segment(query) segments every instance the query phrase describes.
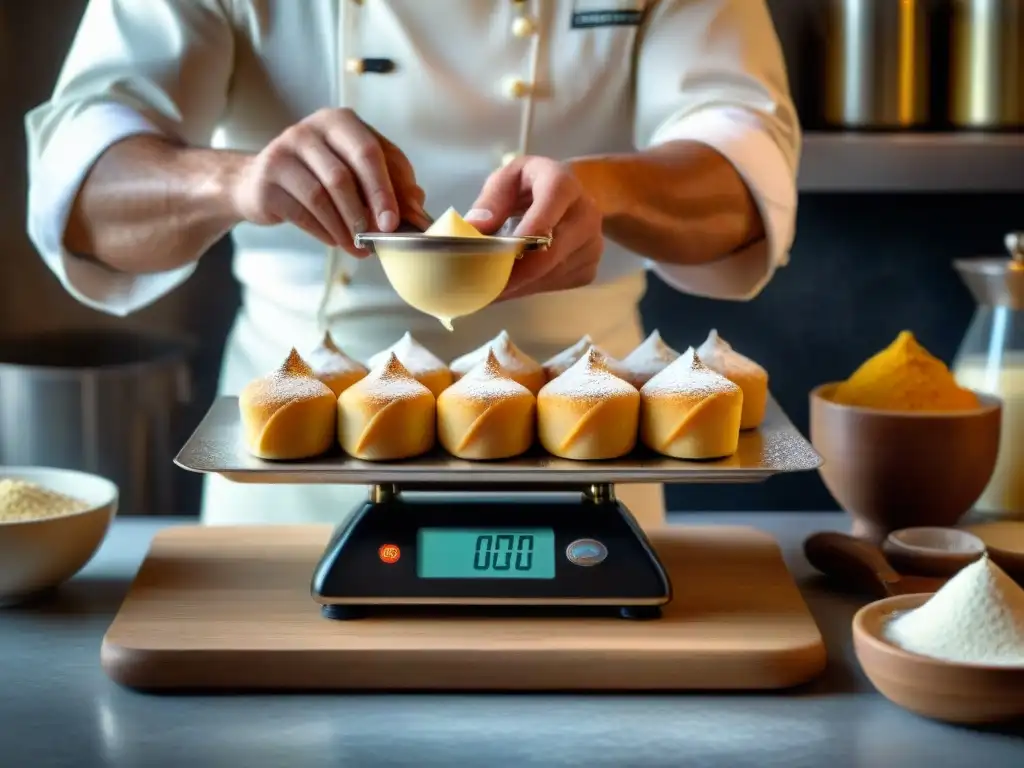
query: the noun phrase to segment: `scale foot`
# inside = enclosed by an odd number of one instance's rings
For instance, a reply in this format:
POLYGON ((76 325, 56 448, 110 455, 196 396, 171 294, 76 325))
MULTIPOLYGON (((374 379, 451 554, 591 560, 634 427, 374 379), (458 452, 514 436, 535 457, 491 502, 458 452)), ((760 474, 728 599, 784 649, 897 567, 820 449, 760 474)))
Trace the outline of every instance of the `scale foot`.
POLYGON ((335 604, 336 605, 323 605, 321 608, 322 615, 326 618, 334 620, 353 620, 367 617, 367 611, 361 607, 335 604))
POLYGON ((652 620, 661 618, 662 612, 660 606, 632 606, 620 608, 620 616, 625 619, 634 620, 652 620))

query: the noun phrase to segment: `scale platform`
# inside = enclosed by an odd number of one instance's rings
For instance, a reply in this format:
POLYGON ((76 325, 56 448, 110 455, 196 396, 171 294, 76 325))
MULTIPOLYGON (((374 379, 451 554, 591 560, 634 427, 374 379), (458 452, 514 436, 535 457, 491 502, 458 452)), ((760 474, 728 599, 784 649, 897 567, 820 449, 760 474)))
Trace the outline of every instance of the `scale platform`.
POLYGON ((674 586, 673 598, 658 621, 633 621, 575 616, 442 615, 370 617, 356 621, 328 621, 310 596, 310 576, 333 535, 331 526, 184 526, 159 532, 102 644, 102 665, 109 677, 121 685, 149 692, 423 690, 500 691, 760 690, 786 688, 809 681, 823 671, 827 655, 819 631, 771 536, 748 527, 667 526, 650 532, 649 539, 674 586))
POLYGON ((583 488, 596 484, 651 483, 724 483, 761 482, 779 473, 810 471, 819 468, 821 459, 771 396, 768 402, 765 419, 760 428, 741 433, 737 452, 729 458, 711 461, 681 461, 642 451, 618 460, 588 462, 559 459, 538 449, 530 455, 508 460, 486 462, 459 460, 439 450, 423 457, 395 462, 366 462, 346 456, 340 451, 312 460, 291 462, 269 461, 253 457, 244 448, 237 397, 219 397, 175 459, 176 465, 188 471, 219 474, 235 482, 276 483, 400 484, 406 490, 417 488, 440 491, 451 487, 514 486, 519 490, 583 488))

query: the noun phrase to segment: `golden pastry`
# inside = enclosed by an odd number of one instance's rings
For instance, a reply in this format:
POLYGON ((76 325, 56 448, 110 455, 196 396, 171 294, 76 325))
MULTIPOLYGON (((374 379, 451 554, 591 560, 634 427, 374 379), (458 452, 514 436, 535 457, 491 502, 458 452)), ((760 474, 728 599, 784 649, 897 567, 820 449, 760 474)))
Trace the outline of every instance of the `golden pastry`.
POLYGON ((628 355, 620 361, 620 366, 624 372, 624 377, 635 387, 639 389, 651 378, 662 370, 679 357, 679 353, 667 345, 656 328, 649 336, 628 355))
POLYGON ((542 444, 549 453, 563 458, 579 460, 593 460, 617 458, 629 453, 636 445, 640 404, 640 395, 634 387, 610 371, 606 363, 606 357, 593 345, 574 365, 543 387, 537 398, 538 432, 542 444))
POLYGON ((649 380, 640 391, 641 399, 640 439, 648 448, 666 456, 682 459, 709 459, 729 457, 737 451, 743 403, 743 392, 739 386, 704 365, 691 346, 683 355, 649 380))
POLYGON ((370 369, 378 368, 387 362, 393 352, 405 369, 409 373, 418 381, 426 386, 436 398, 440 393, 452 383, 452 373, 445 363, 422 345, 407 331, 395 344, 371 357, 367 364, 370 369))
POLYGON ((508 377, 527 388, 535 395, 547 381, 547 376, 539 363, 520 350, 512 341, 506 331, 502 330, 495 338, 473 351, 458 358, 451 363, 450 368, 456 381, 473 369, 477 368, 488 359, 492 351, 497 362, 508 377))
POLYGON ((486 359, 441 394, 437 401, 438 440, 448 452, 457 457, 470 460, 488 460, 508 458, 520 455, 530 448, 535 439, 536 398, 527 387, 513 379, 499 363, 494 350, 488 350, 486 359))
POLYGON ((293 348, 281 367, 269 375, 255 379, 245 386, 239 396, 240 415, 246 449, 256 457, 273 460, 294 460, 314 457, 329 450, 334 441, 336 397, 328 386, 315 377, 309 366, 293 348))
POLYGON ((347 355, 336 345, 328 330, 324 336, 319 346, 307 353, 305 359, 312 370, 315 377, 324 383, 338 396, 347 388, 367 375, 368 369, 360 363, 347 355))
POLYGON ((760 426, 764 419, 768 395, 769 379, 767 371, 756 362, 734 350, 732 346, 718 335, 717 330, 712 329, 707 338, 696 350, 699 359, 710 369, 724 376, 740 387, 743 392, 743 411, 741 421, 741 429, 751 429, 760 426))
POLYGON ((337 401, 337 418, 338 440, 344 451, 355 458, 371 461, 384 461, 410 458, 427 452, 434 446, 436 401, 429 389, 411 375, 392 351, 384 364, 371 370, 368 375, 344 391, 337 401))
POLYGON ((599 352, 606 368, 611 373, 627 381, 627 374, 621 363, 602 349, 594 345, 589 335, 584 335, 578 342, 556 354, 542 364, 547 380, 551 381, 564 373, 581 359, 592 347, 599 352))

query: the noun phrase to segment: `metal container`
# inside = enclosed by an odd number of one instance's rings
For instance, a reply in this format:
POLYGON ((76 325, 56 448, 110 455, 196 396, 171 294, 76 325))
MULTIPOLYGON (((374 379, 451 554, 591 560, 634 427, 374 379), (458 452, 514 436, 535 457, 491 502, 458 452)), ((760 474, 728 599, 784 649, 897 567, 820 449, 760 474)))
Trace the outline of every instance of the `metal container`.
POLYGON ((119 486, 121 514, 179 514, 173 491, 173 459, 181 423, 181 407, 191 399, 191 376, 188 364, 189 345, 175 340, 131 333, 102 331, 48 332, 0 342, 0 464, 78 469, 105 476, 119 486))
POLYGON ((1008 128, 1024 126, 1024 0, 953 0, 950 43, 950 121, 956 126, 966 128, 1008 128))
POLYGON ((932 5, 926 0, 826 0, 824 11, 825 17, 824 116, 827 123, 839 127, 888 129, 918 127, 929 120, 930 15, 932 5))

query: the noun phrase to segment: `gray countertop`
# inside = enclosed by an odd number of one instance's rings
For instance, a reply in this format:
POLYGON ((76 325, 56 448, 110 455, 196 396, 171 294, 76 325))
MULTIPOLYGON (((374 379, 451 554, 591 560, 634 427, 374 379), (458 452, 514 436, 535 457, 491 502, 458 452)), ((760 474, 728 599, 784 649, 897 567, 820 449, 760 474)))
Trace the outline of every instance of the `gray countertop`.
POLYGON ((909 766, 1024 766, 1024 727, 982 731, 948 726, 919 718, 881 699, 861 673, 850 647, 850 618, 863 600, 830 593, 799 554, 803 537, 816 530, 845 528, 845 518, 831 513, 718 514, 673 516, 675 522, 751 524, 777 536, 826 640, 831 660, 824 676, 797 690, 764 694, 697 695, 426 695, 150 696, 121 689, 105 677, 99 666, 99 644, 155 531, 176 520, 120 520, 89 567, 46 603, 0 611, 0 766, 230 766, 240 768, 317 765, 518 768, 522 766, 677 766, 880 768, 909 766))

